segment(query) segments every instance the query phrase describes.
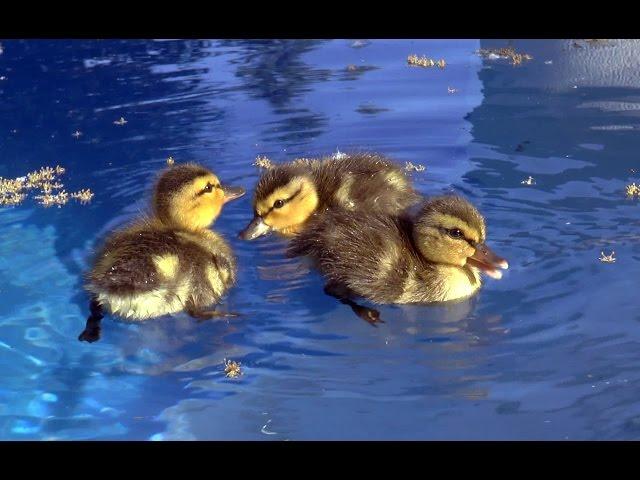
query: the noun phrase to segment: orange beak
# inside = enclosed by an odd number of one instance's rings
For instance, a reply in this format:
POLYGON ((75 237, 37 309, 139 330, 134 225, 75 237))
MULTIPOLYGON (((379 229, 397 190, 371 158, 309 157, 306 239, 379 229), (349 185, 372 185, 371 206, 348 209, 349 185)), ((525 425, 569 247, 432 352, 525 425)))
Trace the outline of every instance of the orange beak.
POLYGON ((222 189, 224 193, 223 203, 227 203, 229 201, 242 197, 246 192, 243 187, 233 187, 223 186, 222 189))
POLYGON ((270 232, 272 228, 266 224, 261 217, 256 215, 246 228, 238 235, 240 239, 247 240, 253 240, 270 232))
POLYGON ((497 256, 485 243, 477 244, 475 253, 467 259, 467 263, 481 270, 489 276, 495 279, 498 279, 502 278, 502 272, 498 269, 508 269, 508 263, 504 258, 497 256))

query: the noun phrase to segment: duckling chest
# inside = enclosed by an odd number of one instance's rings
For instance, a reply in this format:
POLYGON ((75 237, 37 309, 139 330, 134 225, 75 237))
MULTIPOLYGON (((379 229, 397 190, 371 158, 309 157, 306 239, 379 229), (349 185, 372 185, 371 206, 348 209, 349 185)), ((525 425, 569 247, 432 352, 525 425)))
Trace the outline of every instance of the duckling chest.
POLYGON ((396 303, 442 302, 466 298, 475 294, 481 285, 480 278, 476 271, 472 269, 449 266, 438 266, 432 270, 424 272, 410 271, 405 278, 402 294, 397 298, 396 303))
POLYGON ((443 280, 443 301, 455 300, 469 297, 476 293, 481 285, 480 278, 476 270, 469 268, 443 267, 441 273, 443 280))

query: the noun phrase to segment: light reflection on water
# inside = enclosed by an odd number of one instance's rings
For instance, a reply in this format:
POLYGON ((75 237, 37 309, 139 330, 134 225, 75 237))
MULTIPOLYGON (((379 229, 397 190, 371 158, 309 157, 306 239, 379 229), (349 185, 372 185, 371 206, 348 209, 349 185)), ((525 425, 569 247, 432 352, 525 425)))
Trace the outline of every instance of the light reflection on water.
POLYGON ((638 317, 631 292, 640 259, 637 202, 624 198, 624 184, 638 180, 634 130, 639 81, 630 55, 638 46, 631 41, 577 48, 565 41, 515 41, 514 46, 535 58, 518 66, 478 58, 474 50, 507 44, 501 41, 370 41, 354 48, 351 41, 329 41, 3 42, 0 128, 0 176, 14 177, 47 163, 67 166, 67 181, 96 191, 92 205, 45 210, 29 205, 0 211, 0 369, 0 438, 199 439, 545 439, 636 438, 639 433, 638 317), (79 282, 96 241, 146 208, 151 183, 169 156, 209 164, 222 179, 252 189, 261 171, 251 164, 259 153, 278 161, 335 151, 379 150, 400 160, 426 165, 426 171, 411 173, 417 187, 426 194, 456 191, 469 197, 487 217, 489 243, 511 263, 509 271, 499 283, 489 279, 478 297, 452 306, 383 306, 384 324, 375 329, 354 317, 350 309, 323 294, 321 277, 303 262, 284 258, 284 242, 274 237, 250 243, 235 238, 250 218, 250 195, 227 206, 215 228, 229 239, 239 259, 239 280, 225 307, 243 314, 237 321, 196 323, 182 315, 136 326, 106 320, 101 341, 90 346, 76 341, 88 308, 79 282), (411 53, 447 59, 445 70, 406 67, 405 58, 411 53), (224 358, 241 361, 244 374, 236 380, 223 377, 224 358), (597 260, 601 251, 616 251, 617 263, 607 265, 597 260), (520 183, 531 175, 536 184, 520 183), (112 124, 122 116, 126 125, 112 124))

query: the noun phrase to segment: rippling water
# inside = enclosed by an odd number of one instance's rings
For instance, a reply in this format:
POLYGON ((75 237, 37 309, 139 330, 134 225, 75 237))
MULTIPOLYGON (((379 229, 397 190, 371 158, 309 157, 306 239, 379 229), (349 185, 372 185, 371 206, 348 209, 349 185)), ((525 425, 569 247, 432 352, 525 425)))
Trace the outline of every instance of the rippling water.
POLYGON ((638 141, 640 94, 640 42, 514 41, 514 47, 535 57, 521 65, 478 57, 476 49, 507 46, 507 41, 275 41, 3 41, 0 57, 0 176, 16 177, 44 165, 65 165, 68 190, 89 187, 97 194, 91 204, 44 209, 30 202, 0 211, 0 439, 627 439, 640 437, 640 329, 633 290, 640 265, 640 224, 637 201, 625 199, 624 186, 639 179, 638 141), (80 283, 96 241, 147 207, 151 182, 168 157, 210 165, 222 179, 252 189, 260 173, 252 164, 259 153, 276 161, 355 150, 374 150, 427 168, 411 176, 425 195, 456 191, 475 202, 487 218, 489 243, 512 266, 501 281, 488 280, 478 297, 450 306, 391 306, 380 309, 387 323, 375 329, 353 316, 349 308, 322 294, 322 279, 300 262, 283 258, 284 242, 273 237, 248 244, 234 237, 251 217, 250 195, 228 205, 215 226, 233 245, 239 260, 239 282, 227 298, 228 309, 244 313, 238 321, 197 323, 182 314, 136 326, 106 319, 101 342, 89 345, 76 341, 87 314, 87 298, 80 283), (414 53, 448 61, 445 69, 408 68, 405 57, 414 53), (240 361, 245 375, 235 380, 224 377, 224 358, 240 361), (600 263, 598 256, 615 249, 617 263, 600 263), (113 125, 122 116, 126 125, 113 125))

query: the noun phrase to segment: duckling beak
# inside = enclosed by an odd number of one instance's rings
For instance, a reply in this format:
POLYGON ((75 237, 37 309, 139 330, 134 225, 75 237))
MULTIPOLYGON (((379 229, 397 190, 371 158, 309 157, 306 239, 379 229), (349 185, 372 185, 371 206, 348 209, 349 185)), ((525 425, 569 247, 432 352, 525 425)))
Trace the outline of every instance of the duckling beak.
POLYGON ((476 246, 476 252, 472 256, 468 258, 467 262, 471 265, 481 270, 489 276, 495 279, 499 279, 502 278, 502 272, 497 268, 504 269, 508 269, 508 263, 505 259, 498 256, 485 244, 481 243, 476 246))
POLYGON ((242 187, 235 187, 223 186, 222 188, 224 195, 223 202, 226 203, 229 201, 242 197, 247 191, 242 187))
POLYGON ((239 233, 239 238, 246 240, 253 240, 270 232, 271 231, 271 227, 265 223, 261 217, 255 216, 249 224, 243 231, 239 233))

